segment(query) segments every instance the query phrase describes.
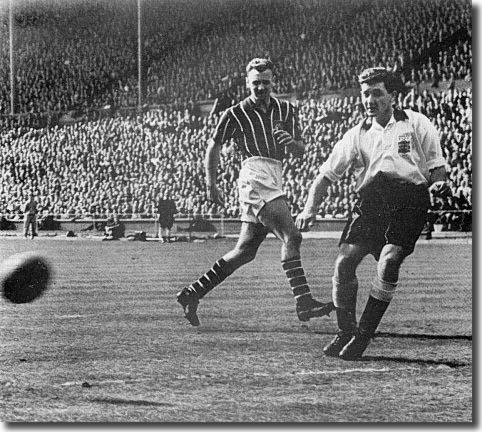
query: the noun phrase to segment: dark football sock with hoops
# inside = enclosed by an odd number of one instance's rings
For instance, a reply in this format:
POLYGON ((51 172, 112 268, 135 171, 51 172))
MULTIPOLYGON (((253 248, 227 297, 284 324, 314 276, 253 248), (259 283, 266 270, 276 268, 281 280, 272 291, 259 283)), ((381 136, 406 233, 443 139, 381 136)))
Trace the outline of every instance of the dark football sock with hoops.
POLYGON ((198 295, 199 299, 203 298, 205 295, 222 282, 233 272, 228 270, 228 265, 225 260, 221 258, 217 261, 215 263, 212 268, 208 271, 195 282, 188 287, 188 290, 194 292, 198 295))
POLYGON ((385 281, 377 275, 373 280, 372 287, 365 309, 360 319, 359 326, 359 330, 373 338, 374 334, 394 295, 397 286, 397 282, 389 282, 385 281))
POLYGON ((297 303, 302 303, 306 301, 310 301, 312 299, 312 295, 305 276, 304 270, 302 266, 300 257, 286 261, 283 261, 282 264, 283 269, 289 282, 295 299, 297 303))
POLYGON ((370 295, 363 313, 360 319, 359 326, 359 331, 363 334, 369 337, 373 337, 377 328, 381 321, 389 305, 389 302, 383 301, 376 298, 370 295))

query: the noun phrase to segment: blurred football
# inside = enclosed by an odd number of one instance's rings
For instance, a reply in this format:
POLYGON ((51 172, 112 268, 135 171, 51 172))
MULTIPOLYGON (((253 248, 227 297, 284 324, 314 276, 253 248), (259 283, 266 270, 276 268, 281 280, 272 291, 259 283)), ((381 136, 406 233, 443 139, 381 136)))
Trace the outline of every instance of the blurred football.
POLYGON ((51 269, 45 258, 33 252, 14 254, 1 263, 0 268, 0 279, 1 287, 4 298, 13 303, 27 303, 32 301, 39 297, 46 290, 51 279, 51 269))

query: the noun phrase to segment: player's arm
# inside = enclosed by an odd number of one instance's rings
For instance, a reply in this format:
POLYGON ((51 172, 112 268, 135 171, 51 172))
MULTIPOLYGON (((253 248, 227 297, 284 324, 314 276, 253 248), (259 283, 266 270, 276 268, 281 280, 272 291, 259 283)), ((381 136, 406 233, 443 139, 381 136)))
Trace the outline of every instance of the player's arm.
POLYGON ((426 157, 428 167, 430 174, 428 179, 430 191, 434 194, 444 195, 450 193, 450 188, 446 181, 447 177, 446 178, 445 160, 442 153, 439 134, 437 130, 427 117, 419 115, 419 122, 417 125, 417 130, 420 135, 422 148, 426 157))
POLYGON ((229 114, 229 109, 223 113, 217 126, 213 137, 209 139, 205 157, 205 172, 207 192, 208 199, 221 206, 224 204, 221 191, 216 187, 217 169, 219 164, 221 147, 224 142, 233 136, 235 129, 235 125, 232 118, 229 114))
POLYGON ((298 116, 296 110, 292 104, 288 104, 288 115, 285 123, 288 130, 275 130, 273 133, 278 143, 282 145, 290 152, 296 156, 300 156, 304 153, 305 149, 305 144, 303 139, 301 133, 299 125, 298 116))
POLYGON ((310 225, 314 222, 319 206, 327 194, 327 189, 332 183, 340 180, 348 168, 358 158, 358 154, 355 143, 355 135, 354 128, 346 133, 342 139, 335 145, 332 152, 320 169, 318 174, 309 190, 308 197, 303 210, 298 216, 296 221, 296 225, 301 231, 309 229, 310 225))
POLYGON ((219 164, 220 156, 220 152, 221 144, 213 139, 208 140, 208 145, 205 158, 205 169, 206 183, 208 199, 219 205, 223 205, 222 195, 220 191, 216 185, 217 169, 219 164))
POLYGON ((430 169, 429 186, 430 192, 436 195, 446 195, 451 193, 450 187, 447 182, 447 179, 445 166, 441 166, 430 169))
POLYGON ((440 166, 430 170, 430 177, 429 181, 430 185, 431 185, 437 182, 445 182, 447 177, 446 176, 446 171, 445 166, 440 166))
POLYGON ((315 179, 308 193, 308 197, 303 210, 298 216, 296 220, 296 225, 299 230, 302 231, 308 230, 310 226, 315 220, 318 209, 321 203, 326 196, 328 187, 333 183, 321 172, 315 179))
POLYGON ((304 152, 305 148, 305 144, 302 139, 297 140, 292 137, 289 133, 283 130, 278 131, 274 131, 274 135, 276 139, 279 144, 284 146, 287 150, 296 156, 301 156, 304 152))

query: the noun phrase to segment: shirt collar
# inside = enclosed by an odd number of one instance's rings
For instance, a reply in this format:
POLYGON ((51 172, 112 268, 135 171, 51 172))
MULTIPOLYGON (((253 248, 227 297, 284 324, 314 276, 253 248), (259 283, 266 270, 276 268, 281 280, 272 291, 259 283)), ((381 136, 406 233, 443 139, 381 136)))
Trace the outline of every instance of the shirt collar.
MULTIPOLYGON (((261 107, 261 103, 260 102, 256 102, 251 95, 246 98, 246 102, 249 107, 254 108, 259 108, 261 107)), ((267 108, 269 109, 271 106, 273 102, 273 98, 271 95, 269 101, 267 108)))
MULTIPOLYGON (((400 121, 403 121, 408 120, 408 117, 404 110, 398 109, 394 109, 394 110, 390 119, 387 125, 400 121)), ((371 117, 367 117, 363 120, 362 127, 363 129, 367 131, 371 128, 374 123, 378 124, 375 119, 369 118, 371 117)))

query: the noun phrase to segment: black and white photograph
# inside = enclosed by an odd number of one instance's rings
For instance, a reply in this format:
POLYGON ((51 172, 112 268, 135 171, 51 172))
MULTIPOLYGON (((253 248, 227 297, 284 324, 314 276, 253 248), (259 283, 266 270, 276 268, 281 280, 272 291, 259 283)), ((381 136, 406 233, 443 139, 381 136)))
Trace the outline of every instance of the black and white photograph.
POLYGON ((461 0, 0 0, 0 419, 5 425, 110 424, 289 426, 320 425, 470 426, 476 424, 473 327, 477 325, 476 294, 473 290, 472 201, 472 42, 479 4, 461 0))

